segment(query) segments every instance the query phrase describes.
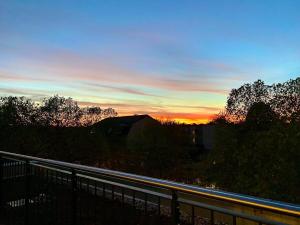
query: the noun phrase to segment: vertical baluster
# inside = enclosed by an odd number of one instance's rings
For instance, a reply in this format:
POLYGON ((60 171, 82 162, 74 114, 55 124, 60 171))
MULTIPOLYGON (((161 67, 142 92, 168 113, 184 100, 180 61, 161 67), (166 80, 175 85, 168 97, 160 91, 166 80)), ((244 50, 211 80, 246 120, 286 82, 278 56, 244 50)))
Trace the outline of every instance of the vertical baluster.
POLYGON ((159 217, 161 213, 161 199, 162 198, 158 197, 158 213, 159 217))
MULTIPOLYGON (((59 212, 58 207, 59 207, 58 202, 58 198, 56 198, 55 201, 55 217, 56 221, 59 221, 59 215, 58 217, 59 212)), ((58 171, 55 170, 54 173, 55 171, 55 177, 54 175, 55 183, 55 192, 57 196, 59 191, 58 188, 58 171)))
POLYGON ((145 205, 144 204, 145 210, 145 214, 147 214, 147 206, 148 208, 147 201, 148 201, 147 196, 148 198, 147 193, 145 193, 145 197, 144 201, 145 205))
POLYGON ((214 225, 214 212, 212 209, 210 212, 210 224, 213 225, 214 225))
POLYGON ((12 164, 12 176, 15 181, 16 176, 15 178, 15 161, 13 161, 12 164))
POLYGON ((176 225, 180 224, 180 216, 179 205, 177 192, 174 190, 172 190, 172 194, 171 207, 171 212, 173 220, 173 224, 176 225))
POLYGON ((12 177, 11 176, 11 172, 10 174, 11 168, 10 163, 12 162, 8 161, 7 165, 8 164, 7 170, 8 178, 12 177))
POLYGON ((97 224, 97 195, 98 197, 97 192, 97 182, 95 179, 94 184, 94 196, 95 194, 94 199, 94 223, 97 224))
POLYGON ((87 179, 87 185, 86 189, 88 194, 89 194, 90 187, 89 182, 91 180, 87 179))
POLYGON ((72 225, 76 225, 77 221, 77 178, 75 170, 73 168, 72 173, 72 203, 72 225))
POLYGON ((4 206, 3 198, 4 194, 3 196, 3 171, 4 163, 3 158, 4 157, 0 156, 0 217, 3 211, 3 204, 4 206))
POLYGON ((30 167, 29 160, 26 160, 25 165, 25 225, 29 225, 29 205, 30 189, 30 167))
POLYGON ((78 177, 79 181, 80 189, 79 194, 80 192, 79 205, 79 217, 80 225, 82 221, 81 221, 83 216, 82 216, 84 213, 83 205, 84 203, 84 199, 82 195, 83 191, 83 181, 84 181, 82 177, 78 177))
POLYGON ((104 182, 103 185, 103 198, 107 197, 106 196, 106 191, 105 188, 106 190, 105 184, 104 182))
POLYGON ((124 188, 122 186, 122 193, 121 194, 122 198, 121 196, 122 201, 121 199, 122 203, 122 208, 124 205, 124 199, 125 201, 124 196, 124 188))
POLYGON ((82 190, 82 179, 84 178, 80 177, 77 179, 79 179, 80 187, 80 193, 82 190))
POLYGON ((20 160, 19 165, 19 170, 18 170, 20 178, 23 174, 22 173, 22 162, 20 160))
POLYGON ((196 207, 192 206, 192 213, 191 217, 192 221, 192 225, 195 225, 195 208, 196 207))
POLYGON ((61 180, 60 184, 63 185, 64 183, 64 181, 66 174, 62 173, 61 174, 60 178, 61 180))
POLYGON ((135 208, 135 191, 133 189, 132 199, 132 203, 135 208))
POLYGON ((91 208, 91 202, 88 197, 90 194, 90 180, 88 177, 87 182, 86 188, 87 190, 87 195, 88 193, 87 197, 88 199, 87 206, 87 215, 90 216, 91 208))
POLYGON ((232 224, 235 225, 236 225, 236 220, 237 220, 236 216, 233 216, 233 220, 232 224))

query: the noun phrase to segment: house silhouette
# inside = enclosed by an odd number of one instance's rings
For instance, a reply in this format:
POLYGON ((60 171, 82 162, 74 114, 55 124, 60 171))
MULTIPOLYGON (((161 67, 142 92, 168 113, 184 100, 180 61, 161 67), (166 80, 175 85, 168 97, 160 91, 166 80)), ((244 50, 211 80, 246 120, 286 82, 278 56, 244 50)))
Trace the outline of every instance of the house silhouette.
POLYGON ((159 124, 159 122, 150 116, 148 115, 134 115, 132 116, 112 117, 104 119, 97 123, 93 125, 93 132, 100 132, 106 136, 111 136, 109 137, 118 136, 128 136, 130 132, 134 130, 136 131, 140 129, 142 129, 146 126, 153 124, 159 124))

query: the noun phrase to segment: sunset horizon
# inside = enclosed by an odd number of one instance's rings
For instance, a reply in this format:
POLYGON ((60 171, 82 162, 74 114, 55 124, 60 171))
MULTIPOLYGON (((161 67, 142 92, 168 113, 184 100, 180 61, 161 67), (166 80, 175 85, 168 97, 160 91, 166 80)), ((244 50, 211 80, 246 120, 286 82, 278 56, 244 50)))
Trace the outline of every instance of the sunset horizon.
POLYGON ((300 225, 300 0, 168 0, 0 0, 0 225, 246 225, 300 225))
POLYGON ((159 3, 134 1, 130 2, 125 1, 104 3, 93 1, 86 3, 71 4, 67 1, 0 1, 0 96, 24 96, 39 102, 43 98, 57 95, 73 98, 79 105, 88 106, 113 107, 121 115, 148 114, 157 119, 189 123, 207 123, 217 114, 224 109, 228 95, 232 89, 259 79, 270 85, 296 78, 300 73, 299 59, 300 61, 299 44, 300 35, 298 11, 299 4, 289 0, 282 4, 278 2, 246 2, 234 1, 213 3, 192 1, 185 5, 179 1, 159 3))

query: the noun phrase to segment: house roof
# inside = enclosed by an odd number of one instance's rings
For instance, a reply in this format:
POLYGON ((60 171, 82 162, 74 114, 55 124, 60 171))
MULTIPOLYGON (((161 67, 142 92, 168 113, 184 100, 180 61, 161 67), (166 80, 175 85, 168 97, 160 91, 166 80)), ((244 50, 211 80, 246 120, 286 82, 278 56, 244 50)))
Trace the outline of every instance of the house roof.
POLYGON ((134 123, 135 123, 146 118, 154 119, 148 115, 136 115, 132 116, 112 117, 104 119, 97 123, 92 126, 95 128, 103 131, 107 134, 115 133, 116 134, 127 134, 134 123))

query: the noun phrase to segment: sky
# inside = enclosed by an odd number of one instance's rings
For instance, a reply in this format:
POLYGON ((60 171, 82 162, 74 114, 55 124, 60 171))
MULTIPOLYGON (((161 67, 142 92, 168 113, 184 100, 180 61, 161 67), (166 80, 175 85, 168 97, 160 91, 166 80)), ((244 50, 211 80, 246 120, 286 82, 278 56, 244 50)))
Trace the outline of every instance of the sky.
POLYGON ((270 84, 298 77, 300 73, 300 1, 294 0, 252 0, 246 1, 220 0, 198 1, 154 0, 112 0, 108 1, 100 0, 69 1, 61 0, 0 0, 0 96, 16 95, 29 97, 37 101, 56 94, 72 98, 83 106, 113 107, 120 115, 149 114, 156 118, 189 123, 205 123, 224 108, 228 94, 232 88, 237 88, 245 83, 261 79, 270 84))

